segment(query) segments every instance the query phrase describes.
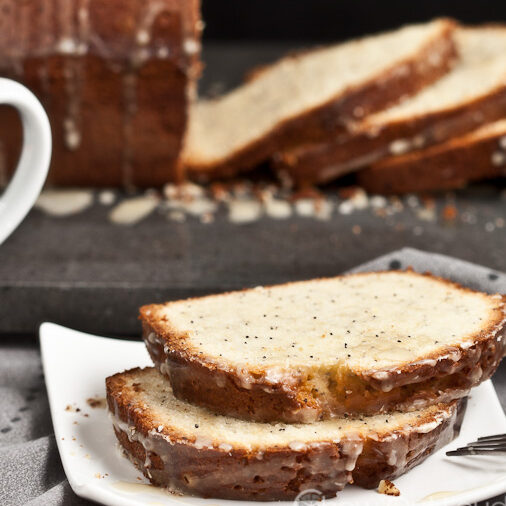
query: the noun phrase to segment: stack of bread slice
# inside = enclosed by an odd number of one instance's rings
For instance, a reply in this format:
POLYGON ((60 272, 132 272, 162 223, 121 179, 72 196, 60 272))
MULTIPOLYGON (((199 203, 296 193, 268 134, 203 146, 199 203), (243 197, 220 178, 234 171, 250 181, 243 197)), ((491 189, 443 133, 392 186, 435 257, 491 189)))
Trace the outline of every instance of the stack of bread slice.
POLYGON ((198 102, 192 109, 183 160, 191 175, 229 176, 269 158, 277 173, 287 175, 299 185, 326 183, 350 172, 359 171, 359 182, 368 190, 381 193, 395 193, 460 187, 471 181, 506 175, 506 140, 503 122, 484 127, 504 118, 506 113, 506 26, 462 27, 449 20, 441 19, 422 25, 414 25, 390 32, 286 58, 262 70, 256 78, 217 100, 198 102))
POLYGON ((481 126, 503 118, 506 112, 506 27, 486 27, 482 28, 459 28, 454 34, 459 60, 452 70, 436 82, 401 103, 365 118, 345 135, 337 136, 333 141, 301 145, 294 149, 279 153, 276 157, 276 166, 287 171, 298 182, 313 183, 324 182, 367 165, 373 166, 359 175, 361 183, 373 191, 396 192, 435 189, 460 186, 468 181, 501 175, 506 163, 506 159, 501 161, 494 153, 503 149, 498 141, 505 134, 499 126, 491 128, 499 134, 489 148, 483 149, 481 126), (450 150, 456 158, 444 159, 434 154, 450 150), (459 157, 468 161, 466 166, 461 165, 459 157), (432 150, 429 146, 437 144, 439 149, 432 150), (423 174, 417 167, 424 164, 423 174), (417 153, 406 157, 407 152, 417 153), (387 173, 392 181, 386 181, 387 173), (397 177, 403 181, 397 184, 397 177))
POLYGON ((233 175, 242 170, 248 169, 265 160, 280 150, 313 140, 329 139, 348 130, 348 126, 367 115, 381 110, 399 101, 400 97, 412 95, 445 74, 454 64, 456 53, 452 36, 456 25, 452 20, 438 19, 428 23, 404 27, 394 31, 288 56, 256 73, 255 78, 222 97, 197 102, 190 111, 189 123, 182 157, 183 163, 190 175, 211 177, 233 175))
POLYGON ((253 289, 142 307, 143 337, 155 367, 119 373, 107 379, 107 399, 117 437, 127 456, 155 484, 180 493, 219 498, 253 500, 290 500, 311 488, 325 497, 334 497, 348 482, 367 488, 377 487, 380 481, 397 477, 452 440, 463 413, 463 400, 469 390, 492 375, 504 354, 506 334, 506 297, 473 291, 440 278, 411 271, 394 271, 351 275, 253 289))
POLYGON ((422 150, 414 151, 403 155, 385 158, 358 173, 358 180, 362 187, 371 193, 404 193, 437 190, 452 189, 466 186, 470 182, 491 178, 506 176, 506 119, 502 119, 484 125, 468 133, 422 150))

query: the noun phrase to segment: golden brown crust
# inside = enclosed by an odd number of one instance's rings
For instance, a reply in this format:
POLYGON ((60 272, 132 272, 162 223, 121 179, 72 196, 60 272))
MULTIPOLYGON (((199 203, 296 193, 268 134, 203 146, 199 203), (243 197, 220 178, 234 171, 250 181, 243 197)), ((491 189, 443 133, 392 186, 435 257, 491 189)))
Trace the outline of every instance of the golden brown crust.
MULTIPOLYGON (((170 180, 182 177, 179 157, 186 125, 190 91, 199 73, 199 0, 35 0, 28 2, 8 1, 2 12, 3 29, 0 35, 0 75, 22 81, 38 96, 48 113, 53 134, 53 156, 48 182, 60 185, 108 186, 131 185, 146 186, 161 185, 170 180)), ((15 166, 21 138, 21 129, 15 113, 10 110, 0 126, 7 165, 11 171, 15 166)))
MULTIPOLYGON (((250 367, 246 386, 244 382, 244 371, 237 371, 232 364, 218 363, 204 356, 188 342, 187 336, 172 328, 169 321, 158 315, 158 305, 145 306, 140 310, 145 343, 152 359, 159 371, 170 379, 176 397, 222 414, 257 421, 307 422, 347 414, 373 414, 397 409, 404 410, 416 409, 439 402, 445 402, 467 395, 468 390, 491 376, 496 369, 505 351, 506 329, 506 298, 499 298, 492 320, 484 324, 482 331, 460 346, 444 347, 427 356, 414 357, 412 362, 384 370, 359 370, 327 368, 314 369, 298 367, 298 371, 274 383, 261 367, 250 367)), ((416 276, 430 276, 466 292, 477 292, 452 282, 426 274, 409 273, 416 276)), ((360 273, 353 276, 360 276, 368 273, 360 273)))
POLYGON ((352 123, 356 122, 359 118, 380 110, 397 102, 401 97, 414 94, 449 71, 456 58, 456 50, 451 36, 457 24, 451 20, 446 20, 446 27, 440 35, 427 43, 417 56, 398 63, 381 75, 330 101, 278 125, 260 139, 231 154, 227 159, 217 163, 204 164, 187 158, 182 161, 190 177, 210 179, 233 176, 239 172, 249 169, 268 158, 274 153, 306 142, 310 142, 334 138, 337 133, 346 131, 352 123), (400 67, 407 68, 407 72, 398 72, 400 67))
MULTIPOLYGON (((128 456, 153 484, 187 494, 227 499, 272 500, 291 500, 304 490, 315 489, 326 497, 333 497, 349 481, 366 488, 375 488, 381 479, 393 479, 419 463, 429 455, 453 439, 463 414, 461 402, 440 406, 449 413, 443 420, 424 432, 417 432, 416 427, 407 428, 371 437, 363 436, 361 440, 344 438, 338 442, 322 442, 302 450, 294 450, 287 447, 275 447, 252 450, 236 448, 226 451, 216 447, 199 449, 186 437, 181 437, 171 429, 164 428, 161 437, 157 435, 149 410, 125 385, 124 377, 131 373, 138 374, 138 369, 106 378, 107 398, 110 411, 125 425, 115 425, 115 434, 128 456), (128 427, 135 427, 134 436, 129 432, 128 427)), ((436 420, 435 415, 427 414, 418 420, 418 425, 431 424, 436 420)))
MULTIPOLYGON (((275 170, 288 174, 298 185, 324 183, 382 159, 391 155, 391 148, 396 141, 405 142, 406 148, 420 154, 420 147, 427 147, 471 131, 483 124, 503 118, 506 112, 506 86, 500 86, 486 96, 469 102, 464 106, 451 108, 435 113, 414 117, 407 121, 393 121, 377 129, 364 125, 364 129, 357 133, 349 133, 329 142, 302 145, 294 149, 276 153, 272 160, 275 170)), ((377 191, 373 185, 372 169, 366 169, 364 177, 360 172, 360 179, 371 180, 372 191, 379 193, 388 193, 387 188, 379 183, 377 191)), ((445 189, 445 178, 434 172, 435 184, 443 184, 437 188, 445 189)), ((417 178, 413 176, 411 186, 416 186, 417 178)), ((396 158, 389 158, 386 163, 396 158)))
MULTIPOLYGON (((477 140, 472 138, 472 134, 461 138, 453 139, 445 143, 423 150, 396 157, 391 157, 381 161, 362 171, 358 174, 358 183, 370 193, 397 194, 425 191, 461 188, 474 181, 506 175, 506 151, 500 146, 498 141, 506 136, 506 132, 477 140)), ((504 115, 506 104, 504 109, 497 107, 498 112, 504 115)))

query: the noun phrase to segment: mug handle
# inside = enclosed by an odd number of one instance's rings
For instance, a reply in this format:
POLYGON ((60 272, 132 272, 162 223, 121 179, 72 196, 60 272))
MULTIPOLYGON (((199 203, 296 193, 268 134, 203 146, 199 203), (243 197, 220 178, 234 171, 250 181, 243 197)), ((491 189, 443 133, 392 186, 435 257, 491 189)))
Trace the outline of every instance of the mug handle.
POLYGON ((50 162, 52 146, 51 130, 48 118, 42 106, 34 94, 21 84, 5 78, 0 78, 0 104, 10 105, 17 109, 21 117, 23 133, 23 145, 21 155, 16 169, 0 200, 0 244, 10 235, 26 216, 38 197, 47 176, 50 162))

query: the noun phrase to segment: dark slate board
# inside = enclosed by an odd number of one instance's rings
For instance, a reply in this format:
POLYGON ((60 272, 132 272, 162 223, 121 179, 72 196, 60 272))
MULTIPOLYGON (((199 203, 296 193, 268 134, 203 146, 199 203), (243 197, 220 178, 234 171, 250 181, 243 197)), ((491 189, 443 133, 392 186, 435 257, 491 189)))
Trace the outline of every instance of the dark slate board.
POLYGON ((0 332, 33 333, 40 321, 49 320, 84 330, 109 334, 134 334, 138 332, 137 309, 141 304, 261 284, 336 274, 387 252, 406 246, 443 253, 488 266, 492 269, 506 270, 506 228, 485 231, 485 223, 499 215, 506 219, 506 203, 495 191, 484 195, 475 191, 457 196, 459 212, 472 206, 479 221, 475 224, 420 221, 408 207, 389 221, 375 216, 370 210, 358 211, 348 217, 335 213, 330 221, 319 221, 312 218, 293 217, 287 220, 262 219, 251 224, 237 225, 229 222, 223 211, 212 224, 203 224, 194 218, 182 223, 175 223, 156 213, 137 225, 129 227, 114 225, 107 220, 108 208, 98 204, 77 215, 57 219, 34 209, 23 224, 0 249, 0 332), (415 226, 423 226, 423 233, 417 236, 412 233, 415 226), (360 235, 353 235, 352 227, 358 224, 362 228, 360 235))
MULTIPOLYGON (((212 224, 202 224, 195 218, 183 223, 170 222, 157 212, 133 227, 113 226, 107 219, 108 208, 98 204, 77 215, 61 218, 52 217, 34 209, 23 224, 0 248, 0 333, 34 333, 39 323, 48 320, 87 331, 115 335, 133 335, 138 334, 137 309, 141 304, 268 283, 336 274, 387 252, 406 246, 443 253, 488 266, 492 269, 506 270, 506 228, 487 232, 484 225, 498 217, 506 218, 506 200, 502 189, 487 186, 457 193, 458 212, 470 211, 477 216, 477 224, 464 223, 459 219, 453 224, 440 220, 433 222, 422 222, 408 208, 388 220, 375 216, 369 209, 346 216, 335 213, 330 221, 296 217, 280 221, 264 218, 257 222, 240 226, 230 223, 223 211, 212 224), (414 226, 424 227, 422 235, 413 235, 414 226), (353 225, 361 226, 361 235, 352 234, 353 225)), ((209 47, 206 56, 208 66, 203 82, 204 92, 237 84, 246 69, 253 65, 270 61, 286 50, 286 46, 229 46, 209 47)), ((445 197, 437 197, 439 209, 444 205, 445 197)), ((325 192, 335 196, 337 188, 328 188, 325 192)))

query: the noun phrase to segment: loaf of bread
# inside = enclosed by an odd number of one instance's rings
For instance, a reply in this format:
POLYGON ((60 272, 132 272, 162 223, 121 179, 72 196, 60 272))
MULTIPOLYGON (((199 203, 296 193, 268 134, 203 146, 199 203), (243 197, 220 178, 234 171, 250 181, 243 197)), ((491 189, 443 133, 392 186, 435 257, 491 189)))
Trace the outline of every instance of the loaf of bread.
POLYGON ((141 308, 145 342, 154 364, 170 381, 176 397, 221 414, 257 421, 310 422, 334 416, 372 414, 394 410, 409 410, 462 397, 474 386, 491 376, 502 358, 505 346, 506 304, 503 297, 473 291, 442 279, 409 271, 393 272, 359 274, 273 286, 148 306, 141 308))
POLYGON ((370 193, 392 194, 461 188, 474 181, 497 177, 506 176, 506 120, 503 119, 483 126, 467 134, 429 148, 382 160, 358 173, 358 183, 370 193))
POLYGON ((463 413, 463 406, 458 402, 434 406, 408 413, 393 413, 357 419, 336 418, 324 422, 296 425, 254 423, 216 415, 204 409, 182 402, 173 396, 169 383, 153 368, 131 370, 106 378, 107 399, 115 433, 126 455, 153 484, 168 488, 171 492, 217 498, 245 500, 291 500, 309 489, 316 489, 323 497, 334 497, 348 482, 367 488, 375 488, 382 479, 391 479, 407 471, 453 439, 463 413))
POLYGON ((387 157, 427 147, 473 130, 484 123, 494 121, 506 115, 506 28, 498 25, 474 28, 459 28, 454 33, 459 59, 452 71, 414 96, 399 104, 366 118, 350 133, 334 137, 333 141, 300 145, 292 149, 277 153, 273 159, 273 163, 277 170, 285 172, 299 184, 323 183, 387 157))
POLYGON ((257 73, 256 77, 224 96, 214 100, 204 100, 195 104, 191 110, 188 134, 182 160, 190 175, 197 177, 227 176, 252 167, 281 149, 315 139, 332 138, 363 117, 398 101, 401 97, 415 93, 447 72, 453 63, 455 52, 452 36, 455 25, 451 20, 442 19, 423 24, 409 26, 390 32, 286 57, 257 73))
MULTIPOLYGON (((0 15, 0 75, 21 81, 38 96, 48 113, 53 133, 53 157, 49 177, 49 182, 63 185, 122 186, 160 185, 181 176, 179 158, 186 128, 188 107, 199 71, 200 33, 199 0, 3 0, 0 15)), ((8 171, 15 165, 20 143, 21 132, 15 113, 4 108, 0 115, 0 165, 4 180, 8 171)))

